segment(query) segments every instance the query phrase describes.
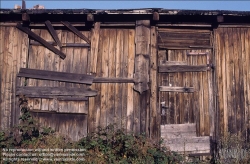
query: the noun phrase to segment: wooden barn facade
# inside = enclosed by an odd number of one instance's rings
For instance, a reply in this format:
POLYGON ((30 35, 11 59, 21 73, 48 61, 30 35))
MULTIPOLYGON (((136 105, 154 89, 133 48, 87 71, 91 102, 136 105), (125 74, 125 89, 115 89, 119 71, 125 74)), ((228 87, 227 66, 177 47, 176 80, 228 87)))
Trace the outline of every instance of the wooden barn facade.
POLYGON ((67 9, 63 10, 35 9, 23 9, 19 10, 1 9, 0 40, 0 115, 1 129, 7 128, 17 124, 20 113, 18 102, 18 95, 24 95, 29 98, 29 107, 42 125, 49 126, 64 134, 70 136, 73 140, 77 140, 91 132, 95 131, 97 127, 115 123, 119 126, 136 133, 143 133, 154 139, 165 138, 171 132, 174 137, 181 140, 181 136, 192 136, 193 142, 212 142, 217 140, 219 136, 228 131, 234 133, 241 134, 249 140, 250 128, 250 12, 228 11, 204 11, 182 10, 150 9, 114 10, 67 9))

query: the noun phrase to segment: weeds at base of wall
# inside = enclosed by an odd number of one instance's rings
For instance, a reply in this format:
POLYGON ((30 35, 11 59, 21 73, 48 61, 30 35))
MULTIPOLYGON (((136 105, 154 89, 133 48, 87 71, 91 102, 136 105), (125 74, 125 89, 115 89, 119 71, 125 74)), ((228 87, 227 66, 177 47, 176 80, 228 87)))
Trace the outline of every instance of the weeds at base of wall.
MULTIPOLYGON (((143 135, 136 135, 132 133, 126 133, 125 128, 119 128, 115 125, 110 125, 104 128, 98 128, 96 132, 92 133, 76 142, 71 141, 69 138, 55 132, 51 128, 37 127, 38 123, 30 115, 27 101, 24 97, 20 99, 20 105, 21 113, 19 125, 8 130, 0 132, 0 148, 31 149, 56 149, 54 148, 63 149, 85 149, 84 156, 84 161, 78 162, 79 163, 90 163, 94 164, 117 163, 147 164, 151 164, 155 163, 160 164, 167 164, 165 163, 174 164, 174 163, 179 164, 211 163, 209 160, 200 160, 196 158, 192 160, 187 159, 185 155, 181 155, 177 153, 169 151, 166 147, 162 146, 163 140, 158 143, 151 140, 143 135)), ((59 163, 57 162, 37 162, 40 163, 59 163)), ((63 163, 73 163, 71 162, 60 162, 63 163)), ((22 164, 26 162, 18 162, 22 164)))
POLYGON ((225 164, 223 163, 232 164, 249 164, 250 162, 250 143, 245 140, 240 134, 233 134, 229 132, 226 132, 220 139, 218 142, 217 147, 218 152, 214 159, 216 164, 225 164))

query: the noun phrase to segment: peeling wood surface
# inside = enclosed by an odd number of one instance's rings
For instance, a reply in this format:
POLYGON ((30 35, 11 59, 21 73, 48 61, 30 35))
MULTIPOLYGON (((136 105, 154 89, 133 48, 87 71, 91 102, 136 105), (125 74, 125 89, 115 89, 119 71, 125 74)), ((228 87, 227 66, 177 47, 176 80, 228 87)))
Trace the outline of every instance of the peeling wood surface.
POLYGON ((59 72, 55 71, 51 71, 34 69, 21 68, 18 74, 16 75, 19 77, 24 77, 38 79, 49 80, 65 82, 77 83, 84 84, 92 84, 93 82, 94 77, 90 75, 73 73, 59 72))

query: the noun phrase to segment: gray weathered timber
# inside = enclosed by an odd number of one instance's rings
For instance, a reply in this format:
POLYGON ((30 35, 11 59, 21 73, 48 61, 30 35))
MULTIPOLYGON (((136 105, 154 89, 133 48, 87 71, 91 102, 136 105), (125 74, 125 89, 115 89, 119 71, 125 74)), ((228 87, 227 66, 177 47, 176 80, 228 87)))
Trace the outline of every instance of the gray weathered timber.
POLYGON ((194 92, 194 87, 177 87, 163 86, 159 86, 159 91, 172 92, 183 92, 187 93, 194 92))
POLYGON ((63 24, 71 30, 71 31, 82 39, 84 40, 89 44, 90 44, 90 40, 85 36, 78 30, 68 22, 66 21, 62 21, 62 25, 63 24))
POLYGON ((59 47, 62 47, 61 41, 59 39, 57 34, 50 21, 48 19, 46 22, 45 20, 45 25, 46 25, 51 35, 59 47))
POLYGON ((25 77, 37 79, 51 80, 56 81, 68 82, 86 84, 92 84, 93 82, 94 76, 90 75, 82 74, 71 73, 61 72, 52 71, 42 70, 32 69, 24 68, 20 68, 20 72, 16 75, 19 77, 25 77))
POLYGON ((16 27, 20 30, 24 32, 40 43, 47 48, 53 52, 58 55, 63 59, 65 59, 66 55, 64 53, 57 49, 45 40, 38 35, 36 34, 26 27, 24 27, 20 24, 16 24, 18 25, 16 27))
POLYGON ((207 65, 194 65, 196 66, 192 65, 159 65, 159 70, 160 74, 162 72, 203 72, 208 70, 207 65))
POLYGON ((78 88, 60 87, 29 87, 25 86, 27 87, 17 87, 16 90, 16 95, 24 95, 28 97, 31 96, 47 96, 45 95, 54 96, 85 96, 89 97, 91 96, 95 96, 97 95, 97 91, 89 89, 90 88, 78 88))

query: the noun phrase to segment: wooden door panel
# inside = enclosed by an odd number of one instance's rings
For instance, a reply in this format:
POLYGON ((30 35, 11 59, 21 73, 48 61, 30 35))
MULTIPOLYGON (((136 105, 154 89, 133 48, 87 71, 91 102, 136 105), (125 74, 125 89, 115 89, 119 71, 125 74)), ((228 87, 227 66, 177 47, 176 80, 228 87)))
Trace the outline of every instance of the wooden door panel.
MULTIPOLYGON (((209 81, 211 77, 209 69, 205 71, 195 70, 186 72, 182 71, 178 72, 158 73, 159 82, 158 86, 166 86, 167 91, 163 92, 159 91, 159 101, 161 105, 162 120, 161 123, 162 125, 167 124, 177 124, 192 123, 196 123, 197 127, 197 135, 209 135, 210 131, 209 122, 209 104, 209 97, 211 90, 209 90, 209 81), (193 88, 194 92, 190 92, 190 88, 193 88)), ((211 54, 211 49, 207 49, 199 50, 163 50, 159 51, 158 63, 175 63, 180 64, 184 63, 188 66, 196 66, 200 65, 207 66, 208 62, 206 54, 211 54), (190 53, 194 55, 189 55, 190 53)))

